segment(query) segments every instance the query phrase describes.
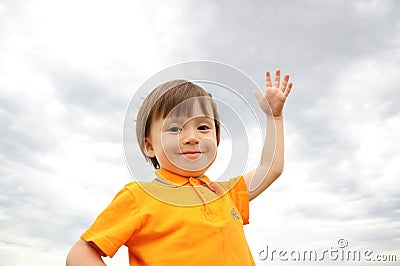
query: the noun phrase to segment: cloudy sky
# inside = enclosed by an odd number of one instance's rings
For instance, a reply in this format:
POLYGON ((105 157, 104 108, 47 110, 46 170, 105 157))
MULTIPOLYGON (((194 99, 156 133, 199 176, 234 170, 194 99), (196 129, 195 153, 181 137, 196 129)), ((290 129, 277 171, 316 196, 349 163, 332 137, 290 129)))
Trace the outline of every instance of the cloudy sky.
MULTIPOLYGON (((123 123, 127 107, 136 90, 151 76, 169 66, 191 60, 212 60, 232 65, 250 76, 259 86, 263 86, 265 69, 280 69, 291 74, 295 84, 285 109, 286 157, 284 173, 269 189, 251 203, 250 224, 244 228, 257 265, 316 265, 309 262, 280 261, 278 256, 259 259, 262 250, 304 251, 337 248, 339 238, 348 242, 347 250, 373 250, 372 259, 378 254, 397 255, 397 264, 400 259, 400 144, 397 139, 400 134, 400 2, 392 0, 327 1, 180 1, 0 0, 0 226, 0 265, 63 265, 67 251, 122 186, 132 180, 124 160, 122 140, 123 123)), ((126 249, 122 248, 113 260, 107 260, 108 265, 128 265, 126 249)), ((366 265, 365 261, 355 262, 333 261, 327 258, 320 264, 349 265, 366 265)), ((377 261, 374 265, 397 265, 377 261)))

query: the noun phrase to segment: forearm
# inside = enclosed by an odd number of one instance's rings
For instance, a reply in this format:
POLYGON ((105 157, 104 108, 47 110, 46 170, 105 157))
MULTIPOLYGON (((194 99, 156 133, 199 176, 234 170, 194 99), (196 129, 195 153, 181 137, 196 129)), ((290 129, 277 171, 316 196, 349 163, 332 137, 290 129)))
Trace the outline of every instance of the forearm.
POLYGON ((249 200, 252 200, 267 188, 279 177, 283 170, 284 160, 284 138, 283 117, 275 117, 269 116, 267 120, 267 132, 263 147, 260 164, 257 168, 245 175, 245 179, 248 186, 249 196, 249 200))
POLYGON ((86 242, 81 239, 77 241, 77 242, 71 249, 67 257, 66 265, 69 266, 104 266, 106 265, 101 258, 100 254, 95 248, 91 246, 86 242))
POLYGON ((260 163, 260 167, 265 168, 270 168, 269 170, 280 174, 283 170, 284 160, 284 135, 283 118, 282 116, 278 117, 268 116, 266 130, 266 136, 262 152, 260 163))

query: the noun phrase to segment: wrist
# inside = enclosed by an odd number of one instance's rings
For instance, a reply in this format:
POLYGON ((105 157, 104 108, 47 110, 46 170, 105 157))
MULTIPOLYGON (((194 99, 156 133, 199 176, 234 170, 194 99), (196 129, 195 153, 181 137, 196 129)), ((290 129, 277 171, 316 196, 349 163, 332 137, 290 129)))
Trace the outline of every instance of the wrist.
POLYGON ((283 120, 283 115, 276 115, 278 116, 274 115, 267 115, 267 118, 270 119, 279 120, 283 120))

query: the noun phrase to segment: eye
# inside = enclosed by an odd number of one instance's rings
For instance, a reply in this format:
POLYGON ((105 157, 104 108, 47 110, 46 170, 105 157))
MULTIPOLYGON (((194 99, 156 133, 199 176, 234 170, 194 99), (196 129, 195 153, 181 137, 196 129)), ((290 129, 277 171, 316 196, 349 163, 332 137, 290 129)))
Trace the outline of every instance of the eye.
POLYGON ((207 125, 202 125, 198 127, 198 130, 203 131, 208 130, 211 128, 207 125))
POLYGON ((174 127, 170 127, 167 131, 174 133, 177 133, 181 132, 181 128, 180 128, 176 126, 172 126, 174 127))

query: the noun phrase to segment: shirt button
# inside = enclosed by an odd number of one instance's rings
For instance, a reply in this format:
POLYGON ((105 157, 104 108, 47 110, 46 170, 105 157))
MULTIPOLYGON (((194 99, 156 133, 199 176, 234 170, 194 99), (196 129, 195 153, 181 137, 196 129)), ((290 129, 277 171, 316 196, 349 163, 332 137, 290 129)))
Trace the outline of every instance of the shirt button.
POLYGON ((191 178, 190 181, 193 185, 198 185, 199 183, 199 181, 193 178, 191 178))

